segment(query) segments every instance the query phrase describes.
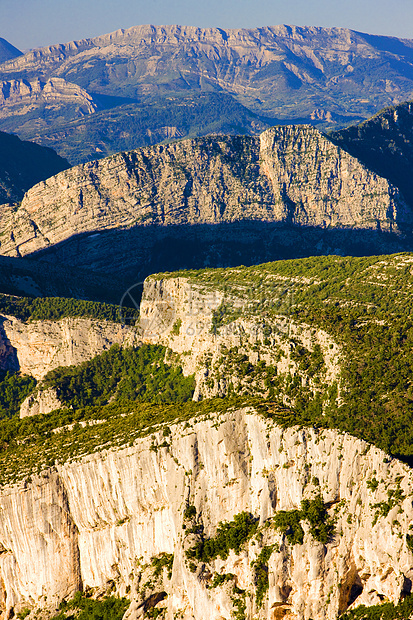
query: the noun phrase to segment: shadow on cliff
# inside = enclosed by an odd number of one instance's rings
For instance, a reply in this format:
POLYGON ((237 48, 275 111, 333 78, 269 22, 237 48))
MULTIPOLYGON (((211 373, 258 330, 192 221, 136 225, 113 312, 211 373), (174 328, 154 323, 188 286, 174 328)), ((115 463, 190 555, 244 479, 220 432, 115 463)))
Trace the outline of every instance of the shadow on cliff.
POLYGON ((7 371, 13 372, 17 372, 20 368, 20 364, 18 358, 17 349, 13 347, 8 338, 5 331, 4 326, 5 318, 0 316, 0 382, 4 377, 4 376, 7 371))
POLYGON ((35 297, 48 297, 53 296, 95 300, 118 304, 120 297, 128 285, 129 280, 123 279, 119 274, 103 273, 95 272, 89 269, 83 269, 78 266, 72 267, 68 264, 51 261, 45 262, 34 260, 30 256, 22 258, 0 256, 0 292, 11 295, 35 297))
POLYGON ((318 228, 250 221, 232 223, 174 226, 140 226, 125 230, 113 230, 76 235, 65 241, 25 258, 39 266, 45 263, 63 266, 67 271, 67 280, 76 269, 103 277, 115 287, 110 301, 125 284, 131 285, 142 280, 151 273, 209 267, 228 267, 242 265, 248 266, 280 259, 289 259, 331 254, 357 256, 394 253, 413 250, 413 238, 394 234, 368 230, 318 228))

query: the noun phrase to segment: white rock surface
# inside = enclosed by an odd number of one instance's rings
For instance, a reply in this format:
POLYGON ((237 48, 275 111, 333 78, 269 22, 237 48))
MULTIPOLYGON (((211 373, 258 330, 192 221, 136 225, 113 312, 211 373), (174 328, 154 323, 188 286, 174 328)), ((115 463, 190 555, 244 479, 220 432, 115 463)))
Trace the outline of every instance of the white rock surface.
POLYGON ((257 137, 236 136, 200 138, 138 149, 74 167, 37 184, 26 193, 20 207, 2 207, 1 254, 23 256, 61 242, 77 234, 152 225, 161 226, 234 223, 239 221, 280 222, 309 226, 363 229, 379 231, 397 231, 402 226, 412 226, 412 214, 396 188, 383 178, 370 171, 356 159, 335 145, 325 136, 311 126, 283 126, 269 129, 257 137))
POLYGON ((2 319, 0 334, 0 367, 7 370, 19 369, 24 374, 32 375, 38 380, 51 370, 60 366, 66 366, 81 363, 108 349, 114 344, 134 344, 136 333, 134 329, 120 324, 88 319, 68 317, 57 321, 45 321, 37 320, 30 322, 24 322, 14 316, 7 316, 2 319))
POLYGON ((166 441, 162 431, 123 449, 100 452, 49 470, 27 482, 3 488, 0 497, 0 599, 5 618, 25 607, 52 606, 82 586, 104 591, 113 582, 116 592, 123 595, 130 590, 133 601, 128 618, 142 617, 141 576, 146 572, 143 565, 160 552, 174 553, 172 580, 165 575, 153 592, 166 592, 167 620, 179 614, 186 620, 231 619, 232 607, 230 586, 207 589, 210 572, 234 573, 239 588, 248 590, 246 618, 278 619, 282 610, 298 620, 330 620, 347 607, 351 590, 358 595, 353 605, 378 603, 382 598, 396 602, 403 591, 409 589, 413 575, 413 556, 405 541, 413 518, 412 497, 413 473, 408 467, 363 442, 339 432, 292 428, 285 430, 245 409, 213 419, 172 426, 167 447, 150 448, 166 441), (303 544, 291 546, 283 534, 271 527, 262 529, 263 536, 243 548, 238 556, 233 551, 226 561, 219 559, 191 573, 183 551, 191 545, 191 534, 185 539, 183 511, 188 502, 194 505, 208 537, 213 535, 219 522, 229 520, 242 511, 250 511, 263 526, 277 511, 299 508, 303 498, 310 498, 320 491, 336 521, 334 538, 327 545, 314 541, 306 524, 303 544), (261 610, 255 610, 252 562, 264 545, 276 545, 269 561, 269 590, 261 610), (385 516, 380 516, 374 525, 377 504, 388 500, 388 491, 401 488, 401 497, 385 516), (375 491, 368 483, 375 479, 379 482, 375 491))
POLYGON ((17 115, 23 116, 33 111, 38 106, 43 106, 47 111, 56 110, 65 106, 71 106, 77 108, 77 117, 95 113, 97 106, 93 99, 86 91, 76 84, 68 82, 58 76, 43 81, 39 79, 29 80, 21 79, 0 82, 0 119, 6 118, 17 115))
POLYGON ((20 418, 41 414, 46 414, 62 407, 62 404, 58 397, 55 388, 48 388, 48 389, 37 391, 33 394, 29 395, 22 403, 20 407, 20 418))

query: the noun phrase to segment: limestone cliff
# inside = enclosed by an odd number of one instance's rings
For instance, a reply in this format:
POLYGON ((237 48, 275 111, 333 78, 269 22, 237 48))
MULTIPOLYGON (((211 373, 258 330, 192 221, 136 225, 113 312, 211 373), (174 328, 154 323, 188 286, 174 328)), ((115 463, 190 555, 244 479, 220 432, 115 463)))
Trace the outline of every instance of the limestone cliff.
MULTIPOLYGON (((145 403, 137 413, 123 410, 111 420, 94 418, 56 428, 40 441, 30 445, 30 436, 16 445, 17 456, 6 452, 2 456, 2 488, 0 494, 0 607, 6 619, 26 609, 33 610, 30 618, 47 619, 61 600, 82 589, 98 596, 111 591, 131 600, 124 620, 135 620, 164 611, 166 620, 229 620, 237 613, 247 620, 333 620, 341 612, 361 604, 372 605, 386 600, 396 602, 411 590, 413 578, 412 500, 413 470, 364 441, 338 431, 307 427, 281 427, 270 418, 283 406, 267 399, 264 418, 260 403, 268 396, 261 372, 271 366, 277 381, 288 375, 312 393, 336 383, 336 401, 343 397, 340 369, 345 352, 327 331, 304 323, 293 312, 292 285, 313 288, 323 283, 319 272, 304 269, 301 276, 282 270, 240 268, 171 277, 167 274, 150 277, 145 283, 139 327, 122 331, 138 341, 164 344, 180 355, 186 373, 196 372, 196 398, 203 397, 204 403, 190 403, 196 413, 181 417, 181 405, 176 406, 173 421, 158 423, 150 412, 148 426, 139 426, 138 418, 153 406, 145 403), (250 536, 223 556, 195 552, 201 543, 213 539, 223 523, 232 528, 235 517, 245 512, 256 525, 250 536), (206 397, 227 394, 232 383, 239 394, 254 394, 256 404, 234 406, 233 401, 211 404, 206 397), (303 509, 304 504, 319 501, 323 505, 315 523, 303 509), (317 354, 316 367, 311 373, 297 353, 317 354), (323 524, 329 528, 324 537, 316 530, 323 524), (73 452, 65 451, 68 445, 75 445, 73 452), (242 374, 242 365, 252 367, 242 374), (240 354, 237 365, 230 364, 240 354)), ((365 263, 361 278, 400 295, 398 275, 402 270, 410 283, 412 258, 404 255, 365 263)), ((341 284, 351 287, 351 270, 343 272, 341 284)), ((284 405, 290 405, 291 392, 285 391, 284 405)), ((347 259, 330 259, 342 268, 347 259)), ((3 340, 4 356, 10 344, 3 340)), ((354 416, 360 414, 354 401, 354 416)))
POLYGON ((61 107, 71 106, 77 109, 77 116, 81 116, 95 112, 97 107, 90 95, 78 85, 67 82, 61 78, 55 77, 43 82, 39 79, 31 81, 25 80, 15 80, 0 82, 0 102, 1 108, 0 115, 1 119, 16 115, 26 116, 39 106, 43 106, 46 112, 50 112, 55 108, 59 109, 59 113, 62 113, 61 107))
POLYGON ((330 620, 350 605, 377 603, 384 599, 394 601, 410 589, 413 572, 413 555, 406 538, 413 516, 411 490, 413 481, 411 470, 368 444, 337 432, 295 428, 284 430, 247 409, 230 412, 213 419, 175 425, 167 442, 161 429, 127 447, 89 455, 77 462, 59 464, 28 481, 3 488, 0 497, 0 584, 2 609, 6 618, 24 608, 52 607, 81 587, 94 589, 95 593, 111 590, 132 599, 128 618, 141 618, 149 606, 166 607, 166 620, 179 617, 185 620, 229 620, 237 605, 245 605, 245 618, 280 618, 330 620), (187 505, 194 506, 193 520, 203 527, 206 538, 214 535, 220 521, 227 522, 243 510, 258 518, 258 533, 237 552, 231 551, 228 558, 190 564, 184 552, 198 541, 184 512, 187 505), (302 500, 321 495, 334 521, 334 533, 328 543, 315 540, 306 521, 302 521, 303 542, 295 545, 271 521, 278 510, 299 509, 302 500), (269 547, 268 588, 259 607, 252 563, 269 547), (166 572, 149 580, 151 558, 162 553, 173 554, 172 575, 166 572), (229 578, 216 588, 211 588, 214 572, 229 578), (380 508, 393 497, 387 513, 380 508))
POLYGON ((28 323, 11 316, 1 317, 0 330, 0 368, 4 370, 19 370, 24 374, 29 374, 40 380, 48 371, 60 366, 66 366, 80 363, 95 356, 116 343, 120 344, 125 343, 132 344, 135 336, 133 330, 119 324, 88 319, 72 318, 65 318, 58 321, 33 321, 28 323))
MULTIPOLYGON (((293 347, 300 345, 311 351, 318 346, 323 360, 323 365, 318 378, 302 377, 303 382, 316 392, 316 380, 328 383, 339 382, 341 350, 330 334, 322 330, 292 321, 287 314, 271 318, 264 316, 266 299, 261 299, 259 286, 253 291, 257 305, 255 316, 248 312, 249 300, 244 291, 240 290, 230 295, 214 287, 209 287, 185 277, 159 279, 155 276, 146 280, 140 310, 140 320, 137 331, 142 342, 161 344, 179 354, 184 373, 188 375, 194 373, 196 382, 194 400, 227 395, 232 386, 238 392, 266 397, 268 391, 264 386, 264 378, 259 371, 250 371, 247 377, 241 378, 239 368, 232 358, 240 352, 255 368, 259 362, 273 366, 278 376, 300 375, 297 362, 293 357, 293 347), (214 315, 224 304, 228 307, 229 322, 214 329, 214 315)), ((284 310, 288 309, 290 291, 285 283, 277 282, 273 292, 275 298, 285 296, 284 310)))
POLYGON ((47 414, 57 409, 60 409, 63 405, 58 396, 56 390, 52 388, 41 390, 36 390, 34 394, 30 394, 22 403, 20 407, 20 418, 22 418, 34 415, 47 414))
POLYGON ((363 166, 360 162, 336 146, 318 131, 308 126, 274 127, 264 132, 259 138, 243 137, 213 138, 186 140, 168 145, 144 148, 75 167, 38 184, 27 192, 20 207, 4 207, 2 212, 1 253, 13 256, 22 256, 60 243, 81 234, 112 230, 142 230, 142 239, 135 239, 135 254, 139 255, 147 243, 143 234, 150 225, 156 230, 174 226, 221 224, 239 222, 283 223, 311 227, 395 232, 401 229, 412 229, 412 213, 395 187, 363 166))

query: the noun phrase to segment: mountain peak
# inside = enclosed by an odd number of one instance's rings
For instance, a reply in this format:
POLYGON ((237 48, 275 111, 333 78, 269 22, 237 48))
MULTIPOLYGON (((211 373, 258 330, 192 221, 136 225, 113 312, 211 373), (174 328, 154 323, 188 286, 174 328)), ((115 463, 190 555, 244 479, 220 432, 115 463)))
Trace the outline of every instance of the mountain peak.
POLYGON ((0 63, 10 60, 19 56, 23 55, 23 53, 3 38, 0 37, 0 63))

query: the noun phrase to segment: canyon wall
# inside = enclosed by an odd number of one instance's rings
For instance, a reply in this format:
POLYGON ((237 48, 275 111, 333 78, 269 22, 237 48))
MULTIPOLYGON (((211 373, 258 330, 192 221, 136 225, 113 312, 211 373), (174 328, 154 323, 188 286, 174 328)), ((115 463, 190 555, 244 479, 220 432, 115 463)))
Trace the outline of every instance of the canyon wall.
MULTIPOLYGON (((412 229, 412 215, 399 192, 385 179, 373 173, 311 126, 287 126, 270 128, 258 137, 219 137, 185 140, 167 145, 159 145, 119 154, 72 168, 36 185, 28 191, 20 207, 2 206, 1 254, 12 256, 23 256, 55 245, 80 235, 83 243, 105 231, 136 231, 134 255, 142 253, 148 230, 168 229, 172 235, 178 226, 233 224, 239 222, 279 223, 306 227, 393 232, 412 229)), ((249 241, 240 234, 239 243, 249 241)))
POLYGON ((1 604, 5 619, 24 608, 51 608, 81 587, 102 593, 108 590, 132 598, 127 618, 141 618, 150 606, 166 607, 166 619, 204 620, 231 619, 238 596, 245 602, 245 618, 282 618, 329 620, 351 605, 380 603, 383 599, 397 602, 402 593, 409 591, 413 577, 413 556, 406 539, 413 516, 411 496, 412 473, 409 468, 365 443, 337 432, 293 428, 284 430, 247 408, 172 427, 166 442, 162 428, 122 449, 92 454, 77 462, 58 464, 29 481, 4 488, 0 496, 0 576, 1 604), (230 521, 243 510, 258 518, 259 530, 238 552, 231 551, 228 558, 190 563, 184 553, 198 541, 184 512, 187 506, 195 506, 197 525, 203 524, 205 538, 214 536, 219 522, 230 521), (302 501, 321 495, 334 522, 334 534, 326 544, 313 539, 308 522, 302 521, 304 536, 302 543, 293 544, 271 521, 277 511, 299 509, 302 501), (268 586, 262 606, 258 608, 253 563, 264 548, 272 547, 268 562, 268 586), (151 558, 163 553, 173 554, 172 574, 151 575, 151 558), (232 574, 224 584, 211 588, 214 574, 232 574), (385 517, 381 507, 391 497, 396 497, 385 517))
POLYGON ((5 370, 19 370, 23 374, 33 375, 38 381, 51 370, 60 366, 77 365, 108 349, 114 344, 133 344, 135 336, 134 330, 120 324, 88 319, 68 317, 57 321, 36 320, 29 322, 25 322, 15 317, 9 316, 2 316, 0 324, 0 369, 5 370))

